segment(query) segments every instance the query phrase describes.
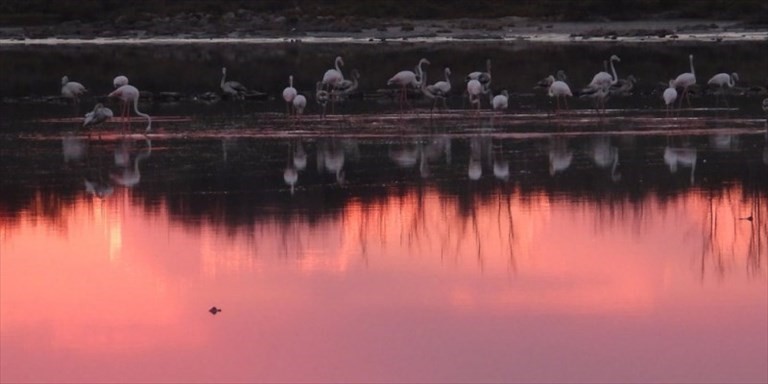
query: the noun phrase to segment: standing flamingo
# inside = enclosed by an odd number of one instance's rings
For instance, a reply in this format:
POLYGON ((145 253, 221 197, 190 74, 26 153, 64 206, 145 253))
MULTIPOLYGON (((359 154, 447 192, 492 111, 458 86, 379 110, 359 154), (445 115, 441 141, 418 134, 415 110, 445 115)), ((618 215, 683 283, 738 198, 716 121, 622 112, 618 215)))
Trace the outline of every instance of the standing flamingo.
POLYGON ((340 66, 345 65, 341 56, 337 56, 335 59, 335 68, 327 70, 324 74, 322 82, 326 89, 336 88, 344 79, 340 66))
POLYGON ((508 100, 509 96, 507 90, 502 90, 501 94, 495 96, 492 100, 492 106, 494 110, 503 110, 508 108, 508 100))
POLYGON ((664 90, 663 95, 662 95, 667 111, 668 116, 670 112, 670 109, 674 109, 674 103, 677 98, 678 94, 675 87, 675 80, 670 78, 668 88, 664 90))
POLYGON ((404 104, 408 104, 407 99, 407 92, 406 87, 410 85, 416 88, 419 88, 424 75, 422 65, 425 64, 429 65, 431 63, 425 58, 421 58, 416 68, 418 74, 408 70, 400 71, 388 80, 387 85, 397 85, 401 87, 401 94, 399 98, 401 110, 402 111, 404 104))
POLYGON ((682 94, 680 98, 679 107, 682 107, 682 102, 685 97, 690 109, 691 106, 688 89, 692 86, 696 84, 696 80, 694 68, 693 63, 693 56, 691 53, 689 56, 690 72, 684 73, 678 75, 674 82, 675 88, 683 88, 682 94))
MULTIPOLYGON (((437 101, 437 98, 441 98, 443 103, 444 108, 447 108, 446 99, 451 89, 451 83, 450 78, 451 72, 450 68, 446 67, 444 71, 445 80, 437 81, 436 83, 427 86, 427 90, 436 97, 435 102, 437 101)), ((434 103, 433 106, 434 109, 434 103)))
POLYGON ((739 82, 739 76, 735 72, 731 74, 725 73, 718 73, 708 80, 708 85, 711 86, 718 87, 716 94, 716 105, 717 103, 717 99, 722 95, 725 101, 726 106, 728 104, 725 96, 725 87, 733 88, 738 80, 739 82))
POLYGON ((480 108, 480 95, 483 91, 483 87, 479 80, 473 79, 467 83, 467 92, 470 104, 470 106, 475 105, 478 112, 480 108))
POLYGON ((302 115, 306 106, 307 101, 305 96, 298 94, 293 98, 292 102, 297 118, 301 115, 302 115))
POLYGON ((487 58, 486 63, 486 72, 476 71, 469 74, 466 78, 467 81, 475 80, 479 81, 482 86, 482 94, 489 94, 489 101, 492 101, 493 96, 490 90, 491 82, 492 78, 491 73, 491 60, 487 58))
POLYGON ((587 87, 588 88, 593 87, 608 86, 617 84, 618 79, 614 65, 614 61, 619 62, 621 61, 619 57, 615 55, 612 55, 609 60, 612 73, 609 73, 605 71, 602 71, 594 75, 593 79, 587 87))
POLYGON ((293 86, 293 77, 291 74, 289 77, 289 86, 284 89, 282 93, 282 96, 286 103, 286 114, 289 115, 291 114, 291 109, 293 101, 297 94, 297 90, 293 86))
POLYGON ((79 96, 87 92, 87 90, 80 82, 69 81, 68 76, 63 76, 61 80, 62 87, 61 90, 61 95, 66 98, 72 99, 75 104, 79 104, 79 96))
POLYGON ((548 95, 551 97, 555 97, 556 101, 556 106, 555 113, 560 109, 559 101, 562 96, 565 106, 565 108, 568 109, 567 101, 566 97, 571 97, 573 96, 569 86, 563 81, 559 80, 555 80, 553 76, 549 75, 551 84, 548 90, 548 95))
POLYGON ((226 96, 231 97, 235 99, 243 99, 247 91, 248 91, 246 87, 240 83, 236 81, 226 81, 226 77, 227 71, 226 67, 222 67, 222 77, 220 83, 220 87, 226 96))
POLYGON ((137 106, 139 97, 139 90, 135 87, 131 85, 123 85, 108 95, 108 97, 117 97, 128 106, 123 116, 128 122, 128 113, 127 111, 131 103, 133 103, 134 109, 137 115, 147 118, 148 123, 146 130, 148 133, 151 129, 151 123, 152 121, 150 116, 139 111, 137 106))

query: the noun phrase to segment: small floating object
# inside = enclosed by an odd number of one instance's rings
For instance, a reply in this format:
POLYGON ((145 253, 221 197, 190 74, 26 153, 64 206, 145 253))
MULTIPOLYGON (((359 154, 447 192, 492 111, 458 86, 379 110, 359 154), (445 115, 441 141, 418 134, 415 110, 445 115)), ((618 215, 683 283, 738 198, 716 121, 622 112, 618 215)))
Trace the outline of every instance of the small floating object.
POLYGON ((220 309, 215 306, 214 306, 210 308, 209 311, 211 314, 215 315, 223 310, 220 309))

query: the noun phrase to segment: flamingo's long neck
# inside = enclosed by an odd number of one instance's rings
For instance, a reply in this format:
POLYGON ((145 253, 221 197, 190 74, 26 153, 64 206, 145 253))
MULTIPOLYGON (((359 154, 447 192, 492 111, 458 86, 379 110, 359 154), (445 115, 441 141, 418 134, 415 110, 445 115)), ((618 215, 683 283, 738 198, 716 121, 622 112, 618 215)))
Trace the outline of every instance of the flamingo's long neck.
POLYGON ((289 85, 292 89, 293 87, 293 76, 291 76, 293 75, 289 76, 289 85))
POLYGON ((222 74, 221 83, 220 81, 220 86, 223 87, 225 83, 226 75, 226 71, 223 71, 222 74))
POLYGON ((611 85, 613 85, 617 83, 618 79, 614 65, 614 59, 610 60, 610 64, 613 76, 611 83, 611 85))
POLYGON ((693 62, 693 55, 689 56, 690 67, 691 75, 692 73, 695 77, 695 74, 693 62))
POLYGON ((448 83, 450 83, 450 77, 449 79, 450 73, 451 72, 447 70, 443 73, 445 73, 445 81, 448 83))
POLYGON ((731 88, 735 86, 735 82, 736 82, 733 76, 734 75, 729 75, 728 81, 727 85, 731 88))
POLYGON ((340 66, 341 60, 341 59, 339 56, 335 61, 335 68, 340 74, 341 72, 340 66))

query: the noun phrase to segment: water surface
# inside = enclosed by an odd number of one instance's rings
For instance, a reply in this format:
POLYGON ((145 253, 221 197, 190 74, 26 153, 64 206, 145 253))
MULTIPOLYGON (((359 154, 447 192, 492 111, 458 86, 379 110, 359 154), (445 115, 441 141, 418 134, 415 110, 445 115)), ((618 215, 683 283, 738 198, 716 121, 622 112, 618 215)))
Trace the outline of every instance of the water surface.
MULTIPOLYGON (((314 109, 299 121, 284 118, 282 101, 142 103, 155 117, 154 131, 145 137, 140 118, 127 131, 116 121, 86 131, 78 128, 80 111, 65 103, 24 100, 23 83, 16 79, 3 91, 13 99, 0 104, 4 119, 0 141, 0 350, 0 380, 10 382, 766 382, 768 376, 768 148, 756 97, 742 96, 725 108, 704 94, 677 117, 667 117, 650 92, 615 101, 603 116, 576 102, 572 111, 553 116, 543 95, 519 96, 524 103, 503 114, 461 110, 461 97, 450 99, 452 110, 430 113, 428 102, 415 101, 416 110, 399 115, 398 106, 389 100, 352 99, 324 120, 314 109)), ((50 59, 33 48, 19 53, 12 67, 50 59)), ((57 91, 57 82, 23 70, 21 76, 52 83, 50 95, 57 91)), ((105 93, 113 71, 93 72, 92 77, 106 78, 105 93)), ((180 90, 191 95, 201 89, 201 82, 180 90)), ((64 57, 77 57, 72 48, 57 48, 64 57)), ((279 92, 286 70, 272 81, 279 92)), ((93 62, 98 69, 112 66, 108 59, 93 62)), ((705 55, 717 55, 710 47, 696 46, 705 55)), ((210 63, 215 91, 217 63, 210 63)), ((459 54, 446 48, 440 55, 459 54)))

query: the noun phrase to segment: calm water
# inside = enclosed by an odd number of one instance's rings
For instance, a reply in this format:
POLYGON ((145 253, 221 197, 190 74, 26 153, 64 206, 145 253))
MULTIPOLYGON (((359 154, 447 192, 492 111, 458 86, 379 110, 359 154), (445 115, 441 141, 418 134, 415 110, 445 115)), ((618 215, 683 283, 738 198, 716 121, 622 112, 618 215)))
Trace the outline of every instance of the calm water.
MULTIPOLYGON (((23 101, 24 95, 56 95, 59 74, 44 77, 27 69, 54 56, 95 58, 92 47, 9 49, 11 59, 0 64, 22 72, 4 88, 0 142, 0 379, 4 382, 363 382, 766 382, 768 378, 768 151, 758 97, 734 98, 728 108, 710 108, 714 100, 704 95, 694 98, 697 107, 670 119, 658 108, 652 80, 634 97, 614 101, 602 118, 575 100, 575 110, 555 117, 547 112, 547 99, 509 83, 519 101, 505 114, 459 112, 461 97, 449 100, 454 110, 430 115, 428 103, 416 101, 417 110, 400 116, 391 100, 352 100, 338 107, 343 113, 321 119, 313 109, 300 122, 283 118, 281 101, 141 103, 155 118, 153 135, 123 134, 117 121, 83 132, 77 118, 94 104, 92 98, 78 110, 64 103, 23 101), (50 84, 51 91, 26 92, 23 79, 50 84)), ((710 46, 622 48, 638 56, 691 49, 704 56, 718 56, 710 46)), ((742 76, 760 85, 760 72, 750 45, 727 48, 747 55, 742 76)), ((109 90, 114 56, 94 61, 89 77, 106 79, 101 95, 109 90)), ((111 48, 142 61, 163 53, 156 48, 111 48)), ((306 57, 323 56, 334 47, 316 46, 282 54, 306 57)), ((289 71, 280 68, 265 90, 277 95, 289 71)), ((530 54, 569 54, 574 47, 543 45, 530 54)), ((189 93, 207 90, 202 82, 185 87, 172 79, 167 88, 189 93)), ((471 49, 441 47, 437 57, 469 56, 471 49)), ((214 56, 249 51, 241 47, 202 50, 214 56)), ((372 47, 347 48, 352 58, 366 58, 372 47)), ((569 69, 573 77, 588 77, 595 65, 569 69)), ((211 90, 216 91, 218 62, 213 60, 211 90)), ((168 56, 158 66, 167 71, 178 58, 168 56)), ((687 69, 686 55, 676 52, 681 70, 687 69)), ((161 84, 164 76, 150 70, 153 84, 161 84)), ((485 46, 485 53, 507 54, 485 46)), ((134 133, 145 125, 136 119, 134 133)))

